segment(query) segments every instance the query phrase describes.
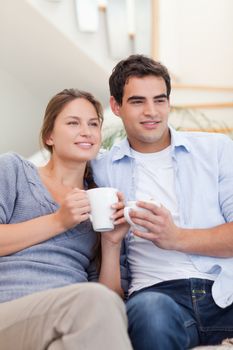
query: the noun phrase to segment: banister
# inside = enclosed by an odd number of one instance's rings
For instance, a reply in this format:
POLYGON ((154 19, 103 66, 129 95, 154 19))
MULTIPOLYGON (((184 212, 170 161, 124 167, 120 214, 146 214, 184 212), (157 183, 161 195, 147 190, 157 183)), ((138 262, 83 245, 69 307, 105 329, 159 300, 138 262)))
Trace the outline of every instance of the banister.
POLYGON ((171 108, 180 109, 214 109, 229 108, 233 108, 233 102, 223 102, 219 103, 210 103, 192 104, 183 104, 179 105, 177 104, 173 104, 172 103, 171 108))

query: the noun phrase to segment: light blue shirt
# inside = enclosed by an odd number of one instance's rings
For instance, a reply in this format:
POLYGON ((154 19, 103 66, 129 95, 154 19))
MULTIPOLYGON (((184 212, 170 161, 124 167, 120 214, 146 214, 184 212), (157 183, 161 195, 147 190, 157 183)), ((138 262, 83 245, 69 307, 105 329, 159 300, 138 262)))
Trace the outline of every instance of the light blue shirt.
MULTIPOLYGON (((233 221, 233 141, 225 135, 213 133, 195 132, 181 132, 170 129, 171 136, 172 159, 175 175, 175 189, 180 211, 180 219, 181 227, 186 228, 210 228, 224 223, 233 221)), ((98 186, 110 186, 115 187, 124 193, 126 200, 131 200, 135 199, 135 183, 137 182, 135 168, 135 160, 131 153, 130 146, 126 138, 118 144, 114 145, 110 151, 103 152, 96 160, 92 162, 95 180, 98 186)), ((196 255, 189 255, 198 270, 202 272, 218 274, 213 286, 212 291, 213 297, 217 305, 224 308, 233 302, 233 258, 219 258, 196 255)))

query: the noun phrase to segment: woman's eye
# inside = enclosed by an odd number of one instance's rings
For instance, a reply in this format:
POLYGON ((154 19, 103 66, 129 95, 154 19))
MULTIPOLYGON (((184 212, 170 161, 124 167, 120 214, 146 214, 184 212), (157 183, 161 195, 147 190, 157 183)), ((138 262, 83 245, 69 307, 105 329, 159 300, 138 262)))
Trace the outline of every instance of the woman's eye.
POLYGON ((94 127, 99 127, 99 123, 95 122, 90 123, 90 125, 94 127))
POLYGON ((68 122, 68 125, 78 125, 78 122, 76 121, 72 121, 68 122))

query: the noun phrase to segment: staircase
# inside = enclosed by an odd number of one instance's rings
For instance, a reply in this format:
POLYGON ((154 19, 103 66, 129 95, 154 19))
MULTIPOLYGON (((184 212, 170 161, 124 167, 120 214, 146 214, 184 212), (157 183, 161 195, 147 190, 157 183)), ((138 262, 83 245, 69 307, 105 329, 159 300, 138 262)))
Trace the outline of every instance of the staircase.
POLYGON ((99 28, 95 33, 87 33, 80 30, 77 20, 77 11, 74 0, 49 1, 45 0, 8 0, 1 2, 0 17, 0 40, 1 44, 0 67, 1 114, 0 141, 0 153, 11 151, 16 151, 27 157, 38 150, 38 136, 44 110, 49 99, 56 93, 64 88, 75 87, 92 92, 106 107, 108 103, 108 79, 111 68, 115 63, 108 53, 109 49, 106 44, 105 19, 104 11, 99 11, 99 28))

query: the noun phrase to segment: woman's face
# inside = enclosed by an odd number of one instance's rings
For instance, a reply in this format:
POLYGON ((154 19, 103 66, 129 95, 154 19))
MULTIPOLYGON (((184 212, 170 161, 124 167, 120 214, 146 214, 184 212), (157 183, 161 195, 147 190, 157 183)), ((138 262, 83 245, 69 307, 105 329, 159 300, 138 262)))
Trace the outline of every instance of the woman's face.
POLYGON ((68 103, 58 115, 55 121, 53 130, 46 142, 49 145, 53 147, 53 155, 68 161, 87 161, 93 159, 97 155, 101 142, 101 124, 94 106, 87 100, 83 98, 76 98, 76 99, 68 103))

